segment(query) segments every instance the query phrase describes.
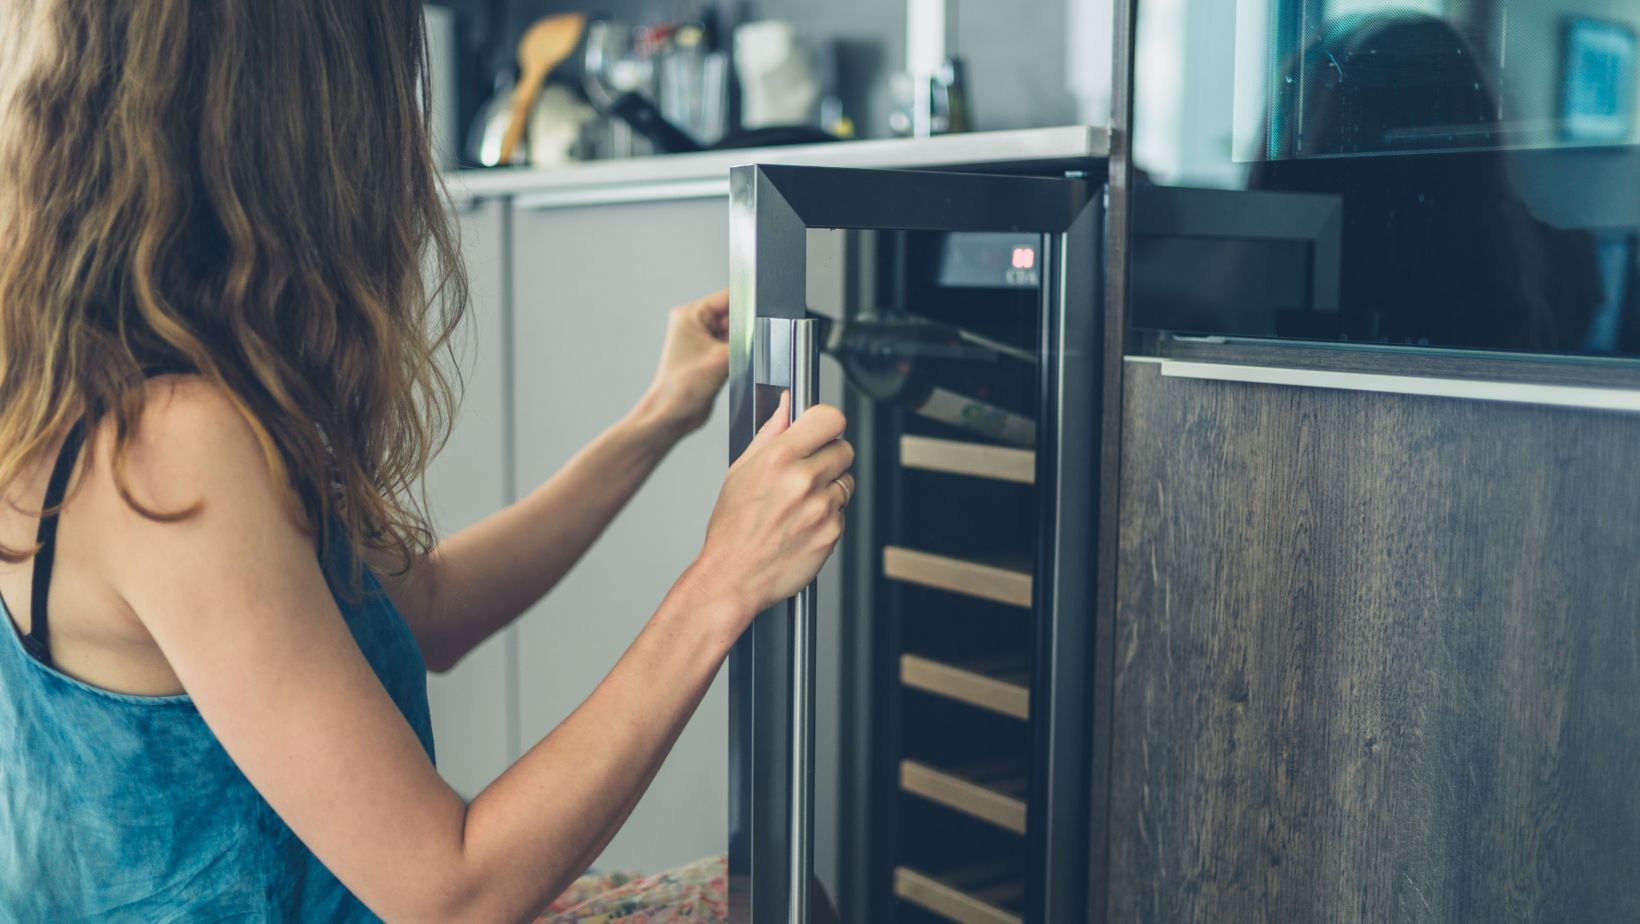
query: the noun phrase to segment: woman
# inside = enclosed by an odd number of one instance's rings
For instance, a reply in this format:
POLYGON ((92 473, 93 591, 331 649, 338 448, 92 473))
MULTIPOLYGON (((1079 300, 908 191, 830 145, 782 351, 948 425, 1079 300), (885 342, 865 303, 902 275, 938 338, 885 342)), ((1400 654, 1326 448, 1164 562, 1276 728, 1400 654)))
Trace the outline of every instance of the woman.
POLYGON ((468 805, 434 772, 423 666, 449 667, 554 586, 677 440, 704 421, 726 374, 722 296, 675 310, 655 384, 628 415, 520 503, 436 546, 410 498, 453 405, 436 362, 466 298, 425 135, 420 5, 399 0, 35 0, 0 5, 0 176, 0 553, 0 591, 11 626, 0 641, 0 919, 505 921, 530 918, 587 867, 633 808, 737 637, 757 613, 810 581, 840 536, 852 454, 837 410, 819 407, 787 427, 782 407, 726 479, 701 551, 616 667, 576 712, 468 805), (443 284, 424 290, 425 264, 443 284))

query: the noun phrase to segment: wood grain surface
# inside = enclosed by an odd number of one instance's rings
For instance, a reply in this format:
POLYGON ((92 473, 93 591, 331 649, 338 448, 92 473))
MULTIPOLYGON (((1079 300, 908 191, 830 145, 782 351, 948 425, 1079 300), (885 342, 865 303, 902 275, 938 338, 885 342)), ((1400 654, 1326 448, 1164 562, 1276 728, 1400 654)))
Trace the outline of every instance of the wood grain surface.
POLYGON ((907 434, 901 437, 900 448, 901 465, 907 468, 927 470, 1030 485, 1035 483, 1036 453, 1031 450, 941 439, 907 434))
POLYGON ((1166 379, 1152 365, 1129 365, 1125 381, 1119 579, 1113 660, 1108 920, 1115 921, 1640 921, 1640 417, 1439 399, 1166 379))
POLYGON ((946 771, 912 760, 901 760, 900 765, 900 786, 902 791, 913 794, 1018 834, 1026 833, 1025 781, 1023 775, 977 780, 957 772, 946 771))
POLYGON ((905 653, 900 660, 900 680, 903 685, 1024 721, 1029 721, 1029 660, 1023 657, 989 659, 995 663, 960 666, 905 653))
POLYGON ((1021 924, 1021 917, 943 880, 902 865, 894 870, 893 887, 896 896, 957 924, 1021 924))
POLYGON ((1033 578, 1028 569, 1018 566, 1005 566, 964 560, 888 545, 883 552, 883 573, 888 578, 1028 609, 1032 606, 1033 578))

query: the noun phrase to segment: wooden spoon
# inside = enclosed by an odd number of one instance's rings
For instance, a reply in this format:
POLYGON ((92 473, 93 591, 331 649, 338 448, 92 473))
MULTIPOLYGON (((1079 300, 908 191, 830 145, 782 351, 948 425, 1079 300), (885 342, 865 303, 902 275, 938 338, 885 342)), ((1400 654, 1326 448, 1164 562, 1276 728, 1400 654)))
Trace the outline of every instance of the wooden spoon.
POLYGON ((518 58, 523 77, 515 90, 510 123, 501 147, 499 163, 503 165, 510 163, 517 144, 521 139, 531 110, 544 80, 552 70, 570 56, 579 45, 587 17, 581 13, 568 13, 545 17, 534 24, 526 31, 520 43, 518 58))

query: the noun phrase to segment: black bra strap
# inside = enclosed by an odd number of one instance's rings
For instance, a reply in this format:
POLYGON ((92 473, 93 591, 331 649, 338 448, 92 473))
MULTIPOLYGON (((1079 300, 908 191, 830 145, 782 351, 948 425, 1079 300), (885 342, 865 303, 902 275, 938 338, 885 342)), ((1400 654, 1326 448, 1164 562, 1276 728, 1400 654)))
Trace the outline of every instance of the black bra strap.
POLYGON ((86 435, 86 421, 82 418, 70 430, 60 450, 47 487, 37 534, 38 549, 33 563, 31 599, 31 626, 24 642, 31 655, 43 663, 50 664, 48 612, 47 602, 54 559, 56 535, 60 510, 86 435))

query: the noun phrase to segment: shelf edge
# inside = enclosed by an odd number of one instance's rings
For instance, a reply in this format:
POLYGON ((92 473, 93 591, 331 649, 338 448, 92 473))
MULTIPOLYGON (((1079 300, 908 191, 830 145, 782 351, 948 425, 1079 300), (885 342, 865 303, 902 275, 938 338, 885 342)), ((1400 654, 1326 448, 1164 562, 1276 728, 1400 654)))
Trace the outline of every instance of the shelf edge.
POLYGON ((1029 721, 1029 688, 957 666, 911 654, 902 654, 900 668, 900 678, 903 685, 952 700, 1024 721, 1029 721))
POLYGON ((1032 577, 1029 573, 895 546, 885 546, 883 552, 883 568, 886 577, 937 589, 1028 609, 1032 606, 1032 577))
POLYGON ((929 875, 904 866, 897 866, 894 871, 894 892, 897 897, 958 924, 1023 924, 1022 918, 970 895, 929 875))

